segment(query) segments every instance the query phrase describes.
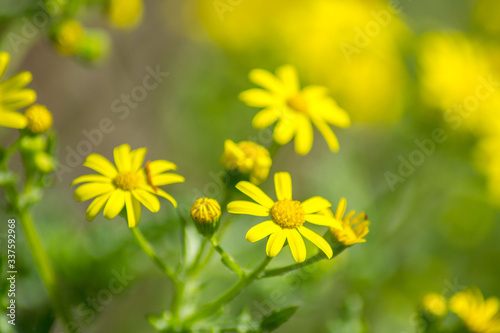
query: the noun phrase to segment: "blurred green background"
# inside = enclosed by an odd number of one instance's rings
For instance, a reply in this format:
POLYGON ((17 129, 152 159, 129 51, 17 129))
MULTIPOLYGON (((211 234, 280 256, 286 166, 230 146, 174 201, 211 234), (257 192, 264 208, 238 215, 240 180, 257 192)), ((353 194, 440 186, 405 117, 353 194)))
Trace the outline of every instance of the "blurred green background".
MULTIPOLYGON (((111 159, 113 148, 123 143, 148 148, 148 159, 166 159, 178 164, 178 172, 187 179, 184 184, 169 186, 168 191, 186 208, 202 194, 220 199, 221 192, 215 181, 222 170, 219 161, 225 140, 254 140, 267 147, 271 142, 265 132, 260 135, 250 125, 256 111, 238 100, 238 93, 253 86, 246 76, 255 67, 271 70, 287 62, 297 65, 303 84, 325 84, 332 90, 332 94, 354 119, 352 128, 335 130, 340 142, 340 152, 333 155, 317 132, 312 152, 306 156, 296 155, 291 144, 280 149, 270 172, 289 171, 293 177, 294 195, 299 201, 318 194, 334 203, 346 196, 348 208, 367 212, 372 224, 365 243, 354 246, 332 261, 312 266, 309 271, 258 281, 231 303, 235 316, 242 308, 257 317, 290 305, 300 305, 297 314, 277 332, 416 332, 416 309, 423 295, 432 291, 448 296, 466 286, 477 285, 486 296, 500 296, 500 256, 498 203, 491 199, 487 176, 476 168, 474 153, 481 136, 473 131, 455 131, 443 120, 441 110, 422 99, 422 73, 418 59, 419 37, 431 31, 458 31, 495 49, 500 35, 478 13, 478 2, 461 0, 392 2, 400 11, 349 63, 339 47, 344 42, 354 44, 357 29, 374 20, 370 13, 390 8, 384 1, 347 1, 353 8, 335 1, 222 1, 227 7, 217 8, 215 1, 145 1, 142 22, 130 31, 111 29, 98 1, 83 2, 74 14, 86 27, 99 28, 109 34, 110 50, 104 58, 92 64, 56 52, 44 28, 17 49, 8 38, 10 32, 20 33, 24 20, 37 11, 36 2, 0 0, 0 49, 12 53, 9 74, 28 69, 34 77, 31 87, 38 93, 38 103, 46 105, 53 113, 59 140, 59 162, 69 167, 68 151, 77 149, 88 131, 96 130, 104 117, 112 120, 114 130, 91 149, 111 159), (448 137, 407 177, 391 189, 386 172, 397 174, 401 156, 406 160, 418 147, 414 141, 428 139, 435 128, 442 128, 448 137), (112 104, 141 84, 149 69, 158 67, 169 75, 125 114, 114 109, 112 104)), ((71 180, 89 171, 79 165, 58 176, 34 212, 37 228, 62 282, 61 287, 82 324, 82 332, 155 332, 144 316, 168 309, 172 287, 138 248, 121 218, 109 221, 100 216, 92 224, 85 221, 86 204, 78 203, 72 198, 71 180), (132 277, 109 301, 92 305, 92 300, 105 290, 118 272, 132 277)), ((61 326, 50 329, 53 319, 48 297, 38 277, 19 226, 18 233, 18 324, 13 331, 2 315, 0 327, 7 332, 62 332, 61 326)), ((162 256, 174 264, 178 259, 178 224, 173 206, 164 201, 157 215, 144 210, 140 226, 162 256)), ((220 241, 242 266, 255 265, 264 254, 264 242, 252 243, 244 241, 245 232, 260 219, 241 216, 220 241)), ((208 284, 207 295, 200 299, 207 302, 235 280, 214 256, 204 279, 208 284)), ((14 142, 16 131, 1 128, 1 143, 14 142)), ((272 265, 293 263, 292 255, 285 249, 272 265)), ((1 252, 4 257, 6 223, 0 223, 1 252)), ((270 194, 274 187, 270 178, 261 186, 270 194)), ((492 20, 500 18, 491 0, 492 20)), ((0 222, 10 217, 1 209, 0 222)))

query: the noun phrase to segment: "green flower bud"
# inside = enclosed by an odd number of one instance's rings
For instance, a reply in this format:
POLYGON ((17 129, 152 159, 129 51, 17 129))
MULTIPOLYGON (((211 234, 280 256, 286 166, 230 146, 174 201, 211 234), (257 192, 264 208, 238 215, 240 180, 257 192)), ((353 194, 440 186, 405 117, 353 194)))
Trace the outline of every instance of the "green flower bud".
POLYGON ((34 162, 37 169, 44 173, 48 173, 54 170, 55 168, 55 163, 52 157, 48 154, 44 152, 39 152, 35 154, 34 162))

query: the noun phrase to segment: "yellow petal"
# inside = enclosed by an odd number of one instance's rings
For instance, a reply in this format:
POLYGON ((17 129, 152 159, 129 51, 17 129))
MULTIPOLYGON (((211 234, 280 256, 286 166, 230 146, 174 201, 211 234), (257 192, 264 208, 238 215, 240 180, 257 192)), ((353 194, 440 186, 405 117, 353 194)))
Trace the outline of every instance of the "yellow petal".
POLYGON ((168 174, 160 174, 152 176, 152 181, 155 186, 159 186, 171 184, 176 183, 181 183, 185 181, 184 177, 177 174, 170 173, 168 174))
POLYGON ((149 192, 150 193, 160 196, 168 200, 172 203, 175 208, 177 208, 177 203, 176 201, 171 195, 160 189, 158 189, 156 190, 149 186, 143 186, 142 189, 149 192))
POLYGON ((105 218, 109 219, 113 219, 114 218, 120 213, 123 208, 125 204, 125 193, 124 191, 120 189, 116 189, 116 190, 112 192, 104 208, 103 214, 105 218))
POLYGON ((5 127, 20 129, 25 128, 27 124, 27 118, 22 114, 16 112, 6 111, 1 111, 0 109, 0 126, 5 127))
POLYGON ((6 52, 0 52, 0 79, 2 78, 9 63, 10 57, 10 55, 6 52))
MULTIPOLYGON (((338 127, 345 128, 349 127, 351 125, 351 121, 348 113, 337 105, 334 100, 329 98, 324 100, 320 103, 316 105, 319 110, 318 110, 322 117, 326 122, 338 127)), ((315 111, 313 108, 313 112, 315 111)))
POLYGON ((249 182, 245 181, 240 181, 236 186, 236 188, 249 197, 261 205, 269 209, 274 205, 274 201, 268 196, 259 188, 253 184, 249 182))
POLYGON ((87 175, 81 176, 77 178, 72 182, 70 186, 73 186, 80 183, 90 182, 97 183, 111 183, 112 179, 108 177, 102 175, 98 175, 92 174, 91 175, 87 175))
POLYGON ((229 213, 238 214, 244 214, 256 216, 269 216, 269 209, 260 205, 252 202, 242 201, 232 201, 227 205, 227 209, 229 213))
POLYGON ((335 214, 335 218, 340 221, 341 220, 342 220, 346 210, 346 200, 345 198, 341 198, 337 207, 336 213, 335 214))
POLYGON ((340 221, 334 218, 328 216, 316 214, 306 214, 305 216, 305 220, 309 222, 317 225, 326 226, 334 228, 341 230, 343 229, 341 224, 340 221))
POLYGON ((273 105, 277 103, 276 97, 275 97, 268 92, 264 90, 260 89, 249 89, 240 93, 239 98, 246 104, 253 107, 267 107, 273 105))
POLYGON ((287 240, 291 250, 293 256, 295 260, 295 261, 299 263, 304 261, 306 257, 306 248, 303 240, 301 236, 297 230, 295 229, 288 229, 287 231, 286 229, 287 235, 287 240))
POLYGON ((252 121, 253 128, 260 129, 266 128, 277 121, 281 114, 277 108, 269 108, 263 110, 256 114, 252 121))
POLYGON ((149 170, 152 176, 153 175, 159 174, 166 171, 175 170, 177 169, 177 167, 174 163, 164 160, 156 160, 149 163, 149 170))
POLYGON ((105 204, 111 195, 112 192, 110 192, 99 196, 93 200, 91 204, 89 206, 86 212, 86 217, 88 221, 93 221, 97 215, 103 208, 105 204))
POLYGON ((74 197, 76 201, 85 201, 97 196, 116 190, 113 185, 104 183, 88 183, 82 185, 76 189, 74 193, 74 197))
POLYGON ((245 239, 250 242, 254 242, 258 241, 271 234, 277 232, 281 230, 281 228, 273 222, 269 220, 261 223, 253 227, 247 232, 245 239))
POLYGON ((125 195, 125 202, 127 214, 127 219, 129 228, 133 228, 137 226, 138 225, 140 220, 142 207, 141 206, 140 202, 136 199, 134 198, 130 192, 126 192, 125 195))
POLYGON ((154 195, 142 189, 134 189, 136 190, 132 190, 132 195, 138 200, 147 208, 151 211, 154 212, 158 212, 160 208, 160 203, 157 197, 154 195))
POLYGON ((289 65, 285 65, 280 67, 276 70, 278 78, 282 81, 282 82, 288 94, 295 94, 297 93, 299 89, 299 85, 297 72, 294 66, 289 65))
POLYGON ((114 178, 116 176, 117 172, 116 168, 107 159, 101 155, 97 154, 90 154, 86 159, 83 165, 96 171, 110 178, 114 178))
POLYGON ((284 88, 282 84, 274 75, 267 71, 262 69, 255 69, 250 72, 249 76, 250 80, 256 84, 261 86, 273 92, 282 93, 284 92, 284 88))
POLYGON ((283 246, 286 239, 286 234, 285 230, 282 229, 274 233, 269 237, 268 242, 266 248, 266 252, 269 257, 275 257, 281 250, 283 246))
POLYGON ((292 200, 292 184, 290 174, 287 172, 278 172, 274 174, 274 178, 276 193, 278 200, 288 199, 292 200))
POLYGON ((324 99, 328 93, 328 89, 326 87, 317 85, 310 85, 303 88, 301 93, 308 102, 313 102, 319 100, 324 99))
POLYGON ((273 138, 278 144, 283 145, 287 144, 293 137, 296 131, 296 126, 297 126, 295 117, 286 117, 288 118, 283 118, 279 120, 275 127, 273 134, 273 138))
POLYGON ((301 203, 301 207, 303 208, 305 213, 308 214, 315 213, 327 208, 331 207, 331 203, 327 200, 321 197, 317 196, 309 199, 301 203))
POLYGON ((6 94, 2 95, 2 106, 6 109, 16 109, 24 107, 29 105, 36 101, 37 96, 35 91, 30 89, 24 89, 18 90, 8 91, 6 94))
POLYGON ((312 147, 314 135, 312 125, 309 119, 305 115, 301 115, 297 120, 297 126, 295 140, 295 151, 300 155, 305 155, 309 153, 312 147))
POLYGON ((135 171, 139 170, 142 166, 144 162, 144 158, 147 152, 147 148, 140 148, 130 152, 131 166, 131 171, 135 171))
POLYGON ((323 120, 316 117, 315 117, 313 118, 312 119, 314 124, 318 129, 325 139, 328 145, 330 150, 334 152, 338 151, 339 147, 338 139, 337 138, 328 124, 323 120))
POLYGON ((296 229, 306 238, 314 244, 321 250, 326 254, 329 259, 333 256, 333 252, 329 244, 320 236, 314 232, 302 226, 296 229))
POLYGON ((117 167, 118 171, 122 172, 123 171, 130 171, 131 169, 130 147, 128 144, 124 144, 115 148, 113 152, 114 156, 114 160, 117 167))
POLYGON ((32 80, 32 75, 29 71, 26 71, 19 73, 11 77, 0 84, 1 86, 2 91, 5 92, 8 90, 20 89, 24 87, 29 84, 32 80))

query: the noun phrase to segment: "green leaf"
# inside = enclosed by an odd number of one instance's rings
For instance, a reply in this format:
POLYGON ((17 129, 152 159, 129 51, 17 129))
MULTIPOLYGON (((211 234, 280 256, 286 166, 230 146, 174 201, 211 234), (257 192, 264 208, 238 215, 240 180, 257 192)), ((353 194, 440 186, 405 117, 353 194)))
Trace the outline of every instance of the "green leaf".
POLYGON ((164 313, 162 314, 157 315, 155 314, 151 314, 146 316, 148 321, 157 331, 164 332, 168 330, 170 326, 169 319, 169 315, 168 313, 164 313))
POLYGON ((270 332, 275 330, 283 324, 287 322, 296 311, 298 308, 298 306, 291 306, 277 311, 273 311, 269 316, 264 317, 260 325, 262 332, 270 332))

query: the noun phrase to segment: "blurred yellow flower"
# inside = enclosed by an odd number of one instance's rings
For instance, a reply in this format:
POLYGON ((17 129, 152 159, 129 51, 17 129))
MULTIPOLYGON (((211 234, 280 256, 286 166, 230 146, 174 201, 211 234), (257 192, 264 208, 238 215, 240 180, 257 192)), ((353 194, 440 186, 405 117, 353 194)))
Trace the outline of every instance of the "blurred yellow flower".
POLYGON ((119 28, 123 28, 128 29, 133 28, 139 24, 142 19, 143 13, 143 4, 142 0, 111 0, 109 6, 109 18, 112 24, 119 28))
POLYGON ((338 103, 348 110, 353 122, 390 122, 399 119, 403 111, 407 99, 408 73, 404 63, 403 50, 412 37, 408 29, 399 17, 401 3, 392 1, 393 7, 386 0, 323 0, 293 1, 279 0, 271 1, 261 0, 245 1, 234 4, 230 1, 220 10, 216 10, 213 0, 191 0, 196 4, 199 16, 211 38, 240 60, 252 65, 257 61, 292 63, 297 65, 306 80, 327 86, 338 103))
POLYGON ((54 32, 53 42, 56 49, 60 54, 67 55, 73 55, 77 52, 79 44, 80 44, 84 37, 84 30, 81 24, 77 20, 73 19, 67 19, 56 26, 54 32))
POLYGON ((421 86, 422 96, 427 105, 443 112, 445 121, 449 123, 453 129, 460 129, 462 123, 467 126, 461 128, 482 132, 489 127, 490 116, 494 114, 500 107, 500 95, 496 88, 495 79, 492 78, 494 71, 488 51, 484 46, 471 40, 459 33, 448 34, 442 33, 434 33, 424 36, 420 44, 419 53, 419 59, 421 71, 421 86))
POLYGON ((481 138, 476 146, 475 157, 475 163, 478 169, 484 173, 486 177, 487 186, 490 194, 495 204, 500 205, 500 154, 498 154, 500 143, 500 123, 490 119, 493 127, 497 129, 496 134, 487 135, 481 138))
MULTIPOLYGON (((31 82, 32 76, 30 72, 26 71, 17 74, 6 80, 0 82, 0 126, 20 129, 26 127, 28 121, 25 116, 14 111, 32 104, 36 99, 36 92, 30 89, 25 89, 25 86, 31 82)), ((10 59, 10 55, 5 52, 0 52, 0 81, 4 75, 10 59)))
POLYGON ((334 216, 330 209, 326 209, 320 212, 322 214, 333 217, 342 224, 343 229, 331 228, 330 229, 336 240, 346 246, 350 246, 358 243, 362 243, 366 242, 365 236, 369 233, 369 227, 370 223, 367 219, 366 213, 362 212, 355 216, 355 211, 351 211, 344 216, 346 209, 346 199, 342 198, 339 203, 335 214, 334 216))
POLYGON ((35 134, 39 134, 48 131, 51 127, 53 122, 53 118, 51 113, 44 105, 34 104, 25 110, 24 114, 27 120, 27 126, 28 130, 35 134))
POLYGON ((441 294, 433 293, 428 293, 423 297, 422 304, 423 310, 432 315, 438 317, 442 317, 446 315, 447 311, 447 304, 445 298, 441 294))
POLYGON ((266 180, 272 163, 272 160, 267 149, 251 141, 242 141, 237 144, 230 140, 226 140, 224 144, 224 151, 221 159, 221 163, 227 170, 238 170, 243 174, 249 174, 249 178, 251 182, 257 185, 266 180))
POLYGON ((327 93, 327 88, 320 86, 306 86, 301 91, 295 67, 288 65, 277 68, 276 77, 267 71, 260 69, 255 69, 250 72, 250 80, 266 89, 251 89, 240 93, 240 99, 250 106, 265 108, 253 118, 253 126, 258 129, 266 128, 277 121, 273 134, 274 140, 281 145, 287 144, 295 136, 295 149, 298 154, 304 155, 310 152, 312 147, 314 134, 312 124, 319 130, 325 139, 331 151, 337 151, 339 147, 338 141, 329 124, 344 128, 350 126, 350 119, 348 115, 327 93))
POLYGON ((269 216, 271 220, 263 222, 251 228, 246 235, 246 241, 255 242, 264 238, 270 236, 267 243, 266 252, 269 257, 274 257, 279 253, 287 240, 294 258, 298 262, 303 262, 306 257, 306 248, 302 236, 308 239, 324 252, 330 259, 333 254, 331 247, 323 238, 303 225, 306 221, 310 223, 342 229, 340 223, 333 218, 315 213, 332 205, 326 199, 319 197, 313 197, 301 203, 292 199, 292 184, 290 174, 286 172, 279 172, 274 175, 275 188, 278 201, 275 202, 254 184, 244 181, 239 182, 235 187, 257 203, 245 201, 234 201, 228 204, 227 211, 234 214, 244 214, 256 216, 269 216))
POLYGON ((450 298, 450 310, 458 315, 463 321, 469 330, 473 333, 500 333, 500 303, 499 299, 495 297, 491 297, 485 300, 480 290, 476 286, 457 293, 450 298))
POLYGON ((165 173, 165 171, 176 170, 176 164, 163 160, 156 160, 148 163, 143 167, 144 158, 147 150, 143 148, 131 151, 129 145, 125 144, 114 148, 114 159, 116 167, 100 154, 90 154, 86 159, 83 165, 100 173, 96 174, 80 176, 73 181, 71 185, 86 183, 75 189, 74 198, 78 201, 84 201, 95 198, 87 209, 87 220, 92 221, 102 209, 104 217, 111 219, 117 216, 125 206, 129 228, 136 227, 140 221, 142 204, 152 212, 158 212, 160 207, 159 201, 155 195, 166 198, 177 208, 177 203, 173 197, 157 187, 164 185, 183 182, 185 177, 171 173, 165 173))

